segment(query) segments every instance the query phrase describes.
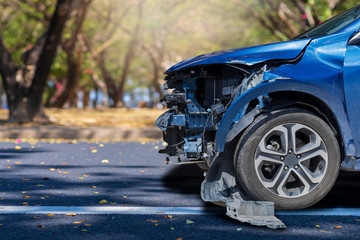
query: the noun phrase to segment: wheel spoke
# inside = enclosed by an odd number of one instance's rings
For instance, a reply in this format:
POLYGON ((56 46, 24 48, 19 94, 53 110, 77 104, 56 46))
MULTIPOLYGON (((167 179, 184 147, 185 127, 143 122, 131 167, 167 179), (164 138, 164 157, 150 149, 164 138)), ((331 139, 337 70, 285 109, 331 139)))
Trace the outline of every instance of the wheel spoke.
POLYGON ((266 188, 272 189, 276 189, 279 184, 281 184, 281 181, 282 183, 285 177, 285 180, 288 176, 289 172, 284 170, 283 167, 280 167, 278 171, 273 178, 269 181, 264 181, 263 183, 266 188))
MULTIPOLYGON (((301 161, 299 162, 303 162, 312 158, 320 156, 321 157, 325 160, 327 159, 327 153, 322 144, 319 146, 313 145, 308 148, 307 150, 302 152, 301 155, 301 161)), ((308 143, 307 145, 309 145, 308 143)))
POLYGON ((299 168, 296 172, 295 170, 294 173, 300 180, 304 186, 304 190, 303 188, 302 193, 307 194, 311 189, 314 186, 318 183, 316 179, 311 176, 308 176, 306 173, 303 168, 299 168))
POLYGON ((286 152, 287 152, 291 149, 292 151, 296 151, 296 131, 299 130, 299 126, 296 124, 288 124, 290 125, 286 125, 287 131, 287 143, 286 152))

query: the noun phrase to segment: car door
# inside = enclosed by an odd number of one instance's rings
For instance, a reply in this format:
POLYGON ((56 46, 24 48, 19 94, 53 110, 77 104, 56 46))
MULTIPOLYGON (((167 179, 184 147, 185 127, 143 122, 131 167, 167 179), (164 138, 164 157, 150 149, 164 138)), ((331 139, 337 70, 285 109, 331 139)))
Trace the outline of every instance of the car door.
POLYGON ((343 75, 346 106, 347 108, 350 125, 354 139, 355 144, 357 151, 357 157, 360 157, 360 32, 359 32, 349 40, 346 52, 345 58, 343 75))

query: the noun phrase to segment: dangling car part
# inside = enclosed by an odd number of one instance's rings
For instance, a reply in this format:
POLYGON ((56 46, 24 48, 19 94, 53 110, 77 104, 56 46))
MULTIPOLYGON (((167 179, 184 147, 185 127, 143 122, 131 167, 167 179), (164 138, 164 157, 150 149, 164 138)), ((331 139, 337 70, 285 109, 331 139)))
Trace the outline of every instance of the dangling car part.
POLYGON ((342 170, 360 171, 360 114, 357 97, 360 91, 360 5, 351 9, 313 28, 290 41, 238 49, 227 50, 203 55, 178 63, 166 71, 164 89, 169 91, 162 101, 170 109, 156 120, 157 126, 163 130, 164 139, 168 144, 166 148, 159 151, 171 157, 185 158, 189 162, 194 162, 207 172, 201 188, 201 196, 203 200, 226 206, 228 215, 233 218, 256 225, 278 228, 286 226, 274 216, 274 207, 280 209, 297 209, 309 207, 322 199, 330 190, 336 180, 340 166, 342 170))

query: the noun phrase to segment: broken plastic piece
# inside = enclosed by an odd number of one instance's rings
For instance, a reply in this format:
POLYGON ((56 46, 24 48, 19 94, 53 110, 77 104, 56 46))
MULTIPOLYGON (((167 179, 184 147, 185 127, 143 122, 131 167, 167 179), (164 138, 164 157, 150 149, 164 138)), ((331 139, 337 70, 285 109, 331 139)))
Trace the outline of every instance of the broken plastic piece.
POLYGON ((272 229, 282 228, 286 228, 286 225, 280 220, 274 216, 274 202, 258 201, 241 201, 237 199, 231 202, 226 202, 227 216, 240 221, 244 223, 249 223, 256 226, 265 226, 272 229))

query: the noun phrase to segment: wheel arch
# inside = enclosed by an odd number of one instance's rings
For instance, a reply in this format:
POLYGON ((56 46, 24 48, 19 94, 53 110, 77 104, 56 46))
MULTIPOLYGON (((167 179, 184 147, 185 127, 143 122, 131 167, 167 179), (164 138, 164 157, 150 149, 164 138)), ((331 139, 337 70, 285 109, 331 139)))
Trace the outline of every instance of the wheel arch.
MULTIPOLYGON (((263 83, 247 92, 234 101, 225 114, 216 133, 215 149, 220 152, 223 152, 227 144, 226 138, 235 124, 240 124, 241 124, 241 119, 236 123, 234 123, 234 120, 247 104, 255 100, 260 96, 267 94, 272 98, 271 104, 271 108, 277 108, 293 106, 303 108, 316 114, 329 124, 329 125, 337 134, 337 139, 340 147, 343 160, 345 156, 355 156, 355 147, 343 100, 342 96, 335 97, 324 89, 318 86, 294 80, 275 80, 275 81, 263 83)), ((246 123, 245 128, 252 123, 246 123)), ((238 139, 239 136, 235 138, 233 139, 238 139)))

